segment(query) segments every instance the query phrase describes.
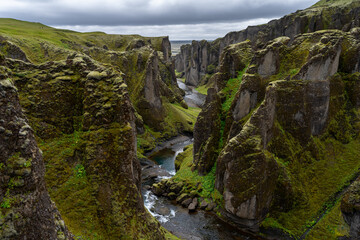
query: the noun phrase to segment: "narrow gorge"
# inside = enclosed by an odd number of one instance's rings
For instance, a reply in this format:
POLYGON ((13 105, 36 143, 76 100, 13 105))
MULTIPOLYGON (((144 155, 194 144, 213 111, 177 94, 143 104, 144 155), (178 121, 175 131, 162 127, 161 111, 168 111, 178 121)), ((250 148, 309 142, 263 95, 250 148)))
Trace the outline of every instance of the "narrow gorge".
POLYGON ((0 239, 9 240, 131 239, 168 240, 174 239, 211 240, 293 239, 306 240, 331 239, 337 240, 360 239, 360 0, 321 0, 314 5, 265 24, 230 33, 213 41, 196 41, 180 46, 183 42, 172 43, 168 37, 149 37, 63 30, 36 23, 0 17, 0 239))

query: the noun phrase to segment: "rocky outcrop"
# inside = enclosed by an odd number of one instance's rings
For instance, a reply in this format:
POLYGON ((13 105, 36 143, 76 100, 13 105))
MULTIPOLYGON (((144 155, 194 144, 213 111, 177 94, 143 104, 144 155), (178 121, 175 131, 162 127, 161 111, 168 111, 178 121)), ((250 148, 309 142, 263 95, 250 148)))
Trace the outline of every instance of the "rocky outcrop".
MULTIPOLYGON (((323 152, 328 148, 322 141, 335 141, 339 144, 347 143, 356 137, 356 126, 349 123, 360 121, 350 112, 357 108, 358 74, 354 72, 360 57, 355 51, 359 46, 357 29, 353 29, 347 33, 337 30, 329 30, 300 35, 292 39, 288 37, 280 37, 268 42, 262 49, 255 52, 242 78, 241 84, 231 104, 229 111, 225 112, 224 103, 229 98, 223 96, 225 88, 218 84, 219 96, 223 105, 221 114, 225 114, 226 119, 219 118, 225 125, 221 141, 225 144, 216 160, 216 176, 215 187, 222 194, 224 202, 222 215, 242 226, 247 226, 256 232, 267 216, 275 218, 280 214, 286 214, 291 209, 299 210, 309 202, 308 197, 298 197, 308 194, 310 188, 297 181, 305 171, 314 171, 298 167, 303 164, 311 168, 316 165, 316 161, 325 161, 327 155, 323 152)), ((203 146, 209 138, 201 138, 195 135, 194 146, 203 146)), ((228 58, 227 66, 231 69, 232 62, 237 62, 238 58, 228 58)), ((218 120, 219 114, 207 120, 208 124, 218 120)), ((276 219, 286 226, 287 222, 276 219)), ((227 47, 223 56, 229 51, 227 47)), ((223 72, 229 74, 229 69, 223 72)), ((206 113, 205 109, 200 115, 206 113)))
MULTIPOLYGON (((273 20, 266 24, 255 26, 250 26, 246 29, 241 31, 229 33, 225 36, 207 44, 202 41, 202 45, 210 45, 206 48, 211 50, 211 60, 199 58, 197 53, 190 50, 200 43, 195 41, 190 45, 185 45, 180 54, 176 56, 176 70, 179 72, 185 72, 185 76, 191 78, 194 76, 199 76, 205 73, 204 69, 211 65, 218 66, 219 62, 219 58, 226 47, 232 44, 242 42, 249 39, 255 49, 261 49, 269 41, 278 37, 286 36, 293 40, 297 34, 309 33, 325 29, 336 29, 346 31, 350 31, 352 28, 360 26, 360 10, 359 1, 350 1, 339 4, 335 1, 320 2, 307 9, 295 12, 277 20, 273 20), (202 68, 194 67, 192 68, 182 67, 184 62, 191 62, 193 66, 202 66, 202 68)), ((271 52, 266 59, 271 60, 271 52)), ((195 83, 199 84, 199 80, 195 83)))
POLYGON ((159 65, 157 56, 155 51, 155 54, 150 56, 146 64, 145 81, 143 90, 140 93, 139 97, 143 96, 143 98, 139 101, 137 105, 139 109, 139 111, 143 118, 146 123, 152 126, 156 126, 158 123, 163 121, 165 116, 165 111, 163 107, 162 101, 160 97, 160 80, 161 82, 159 71, 159 65))
MULTIPOLYGON (((342 54, 347 43, 355 47, 357 46, 356 36, 352 34, 348 34, 344 41, 344 32, 332 30, 310 34, 298 35, 289 46, 290 39, 286 37, 280 37, 269 42, 264 49, 257 51, 250 63, 250 65, 243 77, 241 86, 234 99, 227 117, 225 129, 225 134, 230 140, 241 128, 243 123, 241 120, 251 112, 264 97, 266 83, 277 78, 283 78, 291 80, 307 80, 311 81, 318 80, 327 80, 339 70, 340 65, 340 58, 344 59, 345 54, 342 54), (286 71, 283 67, 286 66, 286 71)), ((326 116, 329 99, 329 93, 327 92, 324 97, 324 116, 326 116)), ((318 135, 320 130, 324 127, 325 122, 319 123, 320 127, 314 127, 313 134, 318 135)), ((323 85, 323 89, 329 90, 328 81, 327 86, 323 85)), ((303 118, 299 112, 298 119, 303 118)), ((325 120, 320 116, 316 116, 319 118, 325 120)))
POLYGON ((1 51, 6 57, 16 59, 21 60, 25 62, 29 62, 28 58, 27 58, 25 53, 16 45, 9 41, 7 41, 1 37, 0 38, 0 47, 1 51))
POLYGON ((185 84, 193 86, 198 86, 201 82, 203 77, 208 73, 213 73, 215 70, 219 56, 217 50, 208 42, 204 40, 199 42, 197 41, 193 41, 192 44, 185 45, 181 47, 181 53, 175 57, 175 67, 178 72, 185 72, 185 84))
POLYGON ((266 151, 267 145, 271 139, 271 133, 274 123, 276 113, 277 97, 275 85, 268 88, 266 97, 264 102, 252 116, 238 135, 230 140, 221 153, 217 161, 216 178, 215 186, 223 195, 226 212, 234 217, 238 218, 238 222, 249 227, 256 227, 256 224, 263 219, 269 210, 273 196, 279 172, 277 163, 273 157, 266 151))
POLYGON ((221 124, 220 120, 221 106, 221 101, 214 88, 208 89, 208 93, 203 109, 199 115, 195 124, 194 131, 194 145, 193 152, 195 168, 197 169, 200 175, 204 175, 210 171, 216 161, 218 148, 219 148, 220 132, 221 124))
POLYGON ((360 200, 359 196, 360 192, 360 179, 357 179, 349 188, 346 192, 341 202, 341 211, 345 221, 350 227, 349 237, 351 237, 347 239, 358 239, 360 235, 360 200))
POLYGON ((232 78, 236 78, 238 76, 238 72, 243 70, 249 63, 252 58, 254 52, 251 45, 251 42, 248 40, 243 42, 235 44, 230 45, 224 49, 220 59, 219 71, 213 75, 210 79, 208 84, 214 84, 215 87, 218 93, 225 87, 228 80, 232 78))
POLYGON ((0 110, 2 113, 0 117, 0 130, 1 134, 0 141, 0 205, 0 238, 5 240, 8 239, 45 239, 58 240, 73 239, 73 238, 64 223, 55 205, 51 200, 45 185, 44 175, 45 169, 41 151, 38 147, 32 129, 28 124, 27 120, 21 109, 17 90, 12 81, 8 78, 1 77, 0 84, 0 110))
POLYGON ((15 76, 15 82, 18 87, 22 105, 39 139, 45 139, 50 145, 43 146, 45 159, 47 164, 46 180, 50 189, 50 193, 67 220, 67 225, 78 234, 88 236, 87 228, 108 239, 114 239, 128 237, 135 239, 141 237, 155 239, 164 239, 164 234, 160 229, 159 223, 152 219, 144 207, 140 191, 141 177, 141 168, 137 159, 136 130, 134 109, 127 91, 127 87, 121 73, 110 68, 104 67, 87 56, 79 54, 75 54, 68 57, 67 61, 53 62, 47 62, 41 65, 26 64, 20 61, 7 59, 6 64, 14 72, 22 73, 15 76), (70 134, 75 140, 72 145, 61 145, 70 134), (53 141, 58 142, 60 148, 50 146, 53 141), (67 152, 65 156, 61 153, 65 148, 67 152), (80 221, 79 216, 87 221, 80 221), (78 191, 78 195, 70 194, 78 191))
POLYGON ((163 54, 163 57, 165 61, 170 61, 171 57, 171 44, 169 38, 170 37, 164 37, 162 40, 161 46, 161 50, 163 54))

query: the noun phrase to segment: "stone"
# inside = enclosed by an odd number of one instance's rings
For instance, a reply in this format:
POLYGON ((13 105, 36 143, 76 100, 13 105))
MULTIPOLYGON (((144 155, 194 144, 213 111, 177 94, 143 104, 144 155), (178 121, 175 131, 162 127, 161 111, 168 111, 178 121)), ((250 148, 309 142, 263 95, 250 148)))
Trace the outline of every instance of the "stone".
POLYGON ((212 202, 211 201, 205 209, 207 211, 211 211, 215 209, 217 205, 215 204, 217 203, 212 202))
POLYGON ((341 211, 344 219, 346 223, 350 226, 350 230, 349 234, 351 239, 357 239, 360 234, 360 182, 360 178, 358 178, 348 189, 345 193, 342 199, 341 204, 341 211))
POLYGON ((198 199, 196 198, 194 198, 191 203, 188 207, 189 212, 194 212, 196 209, 198 205, 198 199))
POLYGON ((166 216, 170 215, 170 209, 166 207, 161 207, 161 208, 154 210, 159 214, 165 216, 166 216))
POLYGON ((202 200, 199 207, 201 207, 199 208, 203 210, 207 208, 208 204, 208 203, 205 199, 203 200, 202 200))
POLYGON ((181 205, 185 208, 187 208, 192 202, 193 201, 192 198, 188 198, 184 200, 181 202, 181 205))
POLYGON ((188 193, 183 193, 178 197, 176 198, 176 202, 179 203, 181 203, 185 200, 191 197, 190 196, 188 193))
POLYGON ((152 186, 152 190, 155 195, 160 196, 165 193, 163 187, 162 189, 162 185, 158 183, 157 183, 152 186))
POLYGON ((176 193, 172 192, 171 192, 166 196, 171 200, 173 200, 177 198, 177 197, 176 193))

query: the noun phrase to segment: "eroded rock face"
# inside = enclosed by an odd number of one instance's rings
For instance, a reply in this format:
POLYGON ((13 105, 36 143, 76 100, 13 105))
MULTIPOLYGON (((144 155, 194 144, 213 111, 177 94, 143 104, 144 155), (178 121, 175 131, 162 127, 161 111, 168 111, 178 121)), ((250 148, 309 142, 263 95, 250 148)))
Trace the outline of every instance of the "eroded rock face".
POLYGON ((350 227, 350 239, 358 239, 360 235, 360 201, 359 197, 360 189, 360 179, 357 179, 350 187, 346 192, 341 202, 341 211, 345 221, 350 227))
POLYGON ((209 88, 208 93, 203 109, 199 115, 195 124, 194 131, 194 148, 193 153, 194 159, 194 163, 200 175, 204 175, 210 171, 216 161, 218 148, 219 147, 220 133, 221 124, 220 123, 221 101, 214 88, 209 88))
POLYGON ((219 70, 208 82, 215 82, 215 87, 218 92, 225 87, 227 81, 231 78, 236 78, 238 75, 238 71, 242 71, 250 61, 252 57, 254 52, 251 45, 251 42, 248 40, 243 42, 231 45, 225 48, 222 54, 220 59, 219 70))
POLYGON ((182 46, 180 55, 176 56, 175 62, 175 66, 176 70, 180 72, 184 71, 185 73, 186 84, 193 86, 198 86, 201 81, 203 76, 207 73, 214 70, 207 69, 210 64, 214 69, 218 64, 218 57, 219 59, 218 52, 206 41, 204 40, 199 42, 193 41, 191 45, 190 44, 182 46))
POLYGON ((25 64, 19 61, 7 59, 7 66, 17 72, 32 72, 34 78, 27 78, 25 73, 23 78, 17 79, 18 86, 23 106, 38 136, 51 142, 54 137, 61 139, 66 128, 67 134, 74 134, 77 139, 73 144, 77 146, 72 151, 70 146, 65 146, 71 154, 56 162, 56 158, 46 159, 51 168, 47 174, 47 182, 60 210, 65 212, 69 226, 78 230, 82 235, 86 231, 79 226, 79 221, 73 213, 74 209, 82 212, 82 218, 91 220, 95 232, 107 239, 116 239, 126 237, 135 238, 164 239, 159 223, 152 219, 144 207, 140 191, 141 177, 141 170, 136 153, 137 148, 135 118, 135 112, 128 93, 126 85, 121 73, 113 69, 104 67, 87 56, 79 54, 74 54, 65 61, 55 62, 48 62, 41 65, 25 64), (70 187, 63 182, 82 181, 70 187), (79 195, 67 194, 70 188, 79 195), (49 131, 54 134, 49 136, 49 131))
MULTIPOLYGON (((263 100, 266 86, 266 82, 274 80, 278 77, 284 78, 290 80, 301 80, 316 81, 315 85, 309 91, 316 91, 312 94, 308 95, 307 98, 318 96, 323 100, 317 99, 316 101, 323 101, 322 107, 323 111, 319 116, 313 116, 313 127, 312 134, 316 135, 320 134, 325 125, 329 102, 329 82, 320 82, 328 80, 343 66, 343 61, 348 61, 345 53, 350 49, 357 49, 359 44, 354 34, 346 34, 343 32, 335 30, 327 30, 309 34, 300 35, 295 38, 291 44, 289 37, 280 37, 269 42, 264 49, 255 52, 254 56, 242 79, 242 83, 238 92, 235 97, 226 120, 225 135, 230 139, 235 136, 242 127, 242 119, 246 116, 263 100), (289 68, 293 68, 286 71, 280 70, 281 65, 285 65, 289 68)), ((297 118, 301 121, 303 110, 297 113, 297 118)), ((300 99, 294 97, 294 101, 300 99)), ((304 101, 315 101, 308 99, 304 101)), ((351 68, 350 72, 354 71, 351 68)), ((356 92, 356 85, 354 88, 356 92)))
POLYGON ((279 173, 277 164, 275 160, 266 150, 267 145, 272 136, 271 131, 273 127, 276 113, 277 96, 275 87, 271 85, 268 89, 266 97, 264 102, 245 125, 242 131, 235 137, 231 139, 220 154, 217 161, 216 178, 215 186, 224 195, 225 206, 226 212, 233 217, 237 218, 239 223, 251 227, 255 227, 260 220, 264 218, 270 207, 277 179, 279 173))
POLYGON ((160 83, 161 79, 160 78, 159 69, 158 64, 159 66, 158 59, 155 52, 155 55, 151 55, 146 65, 145 86, 144 84, 143 95, 145 99, 138 103, 138 107, 140 111, 145 122, 153 126, 160 122, 164 120, 164 110, 160 96, 160 83))
POLYGON ((16 45, 11 42, 1 38, 0 36, 0 47, 1 51, 5 53, 5 56, 11 58, 21 60, 25 62, 29 62, 28 58, 27 58, 25 53, 16 45))
POLYGON ((45 239, 58 240, 73 239, 72 236, 65 225, 55 205, 51 200, 46 188, 44 178, 45 170, 41 152, 34 138, 33 131, 21 109, 17 90, 10 79, 1 78, 0 83, 0 110, 2 114, 0 116, 0 130, 1 134, 0 141, 0 202, 0 239, 45 239))
MULTIPOLYGON (((275 205, 281 203, 281 211, 287 211, 294 206, 295 196, 299 190, 292 187, 292 175, 282 166, 275 159, 283 158, 291 164, 292 159, 297 157, 291 154, 292 148, 299 150, 312 149, 315 158, 319 158, 316 147, 312 147, 312 139, 321 136, 329 130, 334 118, 342 111, 346 100, 344 96, 348 93, 352 106, 356 107, 358 103, 357 99, 359 76, 353 70, 356 65, 349 62, 358 62, 359 55, 353 50, 359 48, 359 41, 354 29, 348 33, 336 30, 328 30, 298 36, 292 41, 287 37, 277 38, 267 43, 263 49, 255 52, 250 64, 242 78, 242 82, 227 114, 224 131, 224 146, 217 160, 216 179, 216 187, 224 198, 224 214, 230 219, 244 226, 256 228, 258 223, 273 209, 280 209, 275 205), (285 144, 284 139, 290 140, 285 144), (337 74, 340 70, 344 74, 337 74)), ((343 142, 349 141, 334 134, 336 139, 343 142)), ((198 142, 198 147, 205 143, 204 139, 198 142)), ((208 119, 209 123, 218 117, 208 119)))
MULTIPOLYGON (((179 73, 185 71, 185 75, 189 77, 198 76, 204 73, 201 68, 194 67, 192 68, 183 67, 183 62, 187 60, 191 62, 197 63, 197 66, 204 66, 205 68, 210 65, 218 66, 220 62, 219 58, 224 50, 227 46, 247 40, 251 41, 254 48, 259 49, 263 48, 267 42, 278 37, 286 36, 293 40, 297 34, 309 33, 325 29, 336 29, 346 31, 350 31, 350 29, 360 26, 359 15, 360 17, 360 7, 358 1, 350 1, 341 5, 334 6, 331 2, 322 6, 318 5, 287 15, 282 18, 277 20, 273 20, 266 24, 257 26, 250 26, 244 30, 236 32, 230 32, 225 36, 207 44, 211 50, 211 60, 198 58, 197 52, 190 51, 191 48, 199 44, 199 42, 194 42, 190 45, 184 46, 184 50, 176 56, 176 69, 179 73)), ((269 63, 273 60, 273 53, 269 52, 266 57, 266 61, 264 66, 270 67, 269 63)), ((260 68, 262 73, 275 71, 275 68, 260 68)))

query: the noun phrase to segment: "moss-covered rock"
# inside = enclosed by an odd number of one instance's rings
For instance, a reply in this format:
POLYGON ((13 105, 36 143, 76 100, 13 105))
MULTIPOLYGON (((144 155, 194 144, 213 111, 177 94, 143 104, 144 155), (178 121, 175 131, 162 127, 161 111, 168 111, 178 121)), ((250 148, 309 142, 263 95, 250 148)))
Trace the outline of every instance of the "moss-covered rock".
POLYGON ((0 109, 3 114, 0 117, 0 129, 1 133, 0 142, 0 152, 1 150, 0 162, 0 239, 73 239, 73 237, 65 225, 55 205, 51 200, 48 192, 45 186, 45 178, 44 180, 45 169, 41 151, 38 147, 32 129, 28 124, 27 120, 21 109, 17 90, 10 79, 0 79, 0 109))
POLYGON ((203 108, 197 119, 194 129, 194 149, 193 153, 194 157, 194 164, 200 175, 204 175, 208 173, 212 168, 215 162, 217 157, 220 137, 220 127, 221 129, 220 121, 221 105, 221 101, 216 92, 212 87, 208 91, 207 97, 203 108))
POLYGON ((357 179, 349 188, 344 195, 341 202, 341 211, 344 218, 346 222, 350 227, 350 233, 349 231, 350 237, 351 239, 355 239, 359 237, 360 233, 360 183, 360 179, 357 179))
MULTIPOLYGON (((69 56, 66 61, 54 62, 48 62, 41 65, 25 64, 15 60, 7 59, 7 65, 15 72, 23 72, 15 77, 15 82, 19 89, 20 101, 41 143, 47 168, 45 179, 50 190, 50 194, 59 207, 60 212, 64 214, 64 219, 70 230, 77 236, 102 239, 139 238, 164 239, 165 232, 161 229, 159 223, 151 217, 144 207, 140 191, 140 167, 137 156, 135 116, 134 109, 121 73, 109 67, 105 67, 87 56, 79 54, 69 56)), ((14 181, 14 184, 22 185, 21 181, 14 181)), ((26 174, 25 170, 16 174, 26 174)))

